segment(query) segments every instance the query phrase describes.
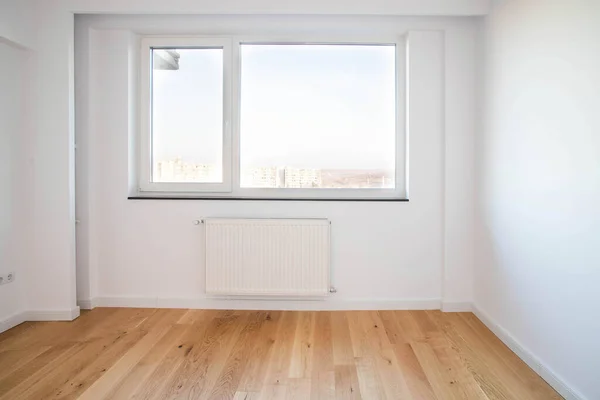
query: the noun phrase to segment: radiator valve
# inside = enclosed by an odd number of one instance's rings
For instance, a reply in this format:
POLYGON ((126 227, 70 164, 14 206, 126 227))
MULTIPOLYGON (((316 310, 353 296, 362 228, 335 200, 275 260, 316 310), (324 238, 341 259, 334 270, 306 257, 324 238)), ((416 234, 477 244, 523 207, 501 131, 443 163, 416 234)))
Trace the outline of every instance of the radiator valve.
POLYGON ((337 293, 337 289, 335 287, 331 286, 329 290, 329 292, 333 294, 333 293, 337 293))

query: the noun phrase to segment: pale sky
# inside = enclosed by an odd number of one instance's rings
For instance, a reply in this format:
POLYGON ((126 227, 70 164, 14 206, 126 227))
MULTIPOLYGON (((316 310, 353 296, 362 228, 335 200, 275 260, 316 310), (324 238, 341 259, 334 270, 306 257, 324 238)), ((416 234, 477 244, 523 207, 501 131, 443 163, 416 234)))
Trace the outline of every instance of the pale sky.
MULTIPOLYGON (((287 166, 307 168, 372 169, 394 169, 395 119, 395 47, 388 46, 296 45, 292 46, 270 45, 242 45, 241 146, 241 167, 268 166, 287 166)), ((157 160, 182 157, 184 161, 212 164, 220 163, 222 122, 222 65, 221 50, 216 49, 178 50, 181 55, 179 71, 154 70, 154 155, 157 160)))

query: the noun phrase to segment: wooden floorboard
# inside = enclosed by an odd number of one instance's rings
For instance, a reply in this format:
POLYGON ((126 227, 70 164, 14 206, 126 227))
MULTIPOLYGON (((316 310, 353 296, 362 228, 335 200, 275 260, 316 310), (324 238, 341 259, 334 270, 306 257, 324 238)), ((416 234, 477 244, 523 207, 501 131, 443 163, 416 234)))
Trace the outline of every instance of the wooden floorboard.
POLYGON ((505 399, 562 399, 559 395, 508 348, 471 313, 443 313, 439 311, 343 311, 335 312, 182 310, 178 309, 119 309, 99 308, 84 313, 74 322, 27 322, 0 335, 0 400, 33 399, 238 399, 242 400, 279 399, 411 399, 415 400, 476 399, 488 400, 505 399))

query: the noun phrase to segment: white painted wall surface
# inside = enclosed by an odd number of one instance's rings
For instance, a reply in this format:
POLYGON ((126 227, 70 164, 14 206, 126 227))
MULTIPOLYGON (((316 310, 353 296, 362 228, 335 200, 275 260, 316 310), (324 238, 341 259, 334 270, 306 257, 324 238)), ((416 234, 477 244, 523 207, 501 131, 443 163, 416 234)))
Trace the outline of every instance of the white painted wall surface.
POLYGON ((485 24, 485 113, 484 128, 477 149, 478 156, 479 218, 475 283, 475 305, 540 362, 547 378, 563 381, 559 385, 567 398, 599 399, 600 339, 600 193, 600 3, 596 0, 509 0, 498 3, 485 24))
POLYGON ((76 299, 75 242, 74 144, 74 82, 72 62, 74 54, 73 35, 73 17, 57 5, 61 3, 39 1, 34 18, 37 33, 34 50, 35 62, 31 79, 33 116, 28 119, 33 122, 32 144, 30 150, 33 160, 33 205, 29 212, 35 222, 35 232, 30 241, 29 250, 32 255, 32 265, 29 277, 29 310, 42 312, 52 316, 63 315, 66 320, 78 314, 76 299))
POLYGON ((477 71, 479 67, 478 46, 480 42, 477 34, 473 32, 473 23, 460 25, 447 31, 446 39, 444 80, 445 84, 444 98, 445 104, 444 117, 445 121, 443 138, 444 176, 443 188, 444 206, 444 255, 442 295, 443 301, 443 309, 447 311, 465 311, 469 309, 473 294, 474 238, 475 213, 474 208, 475 190, 474 175, 474 157, 475 125, 478 114, 477 96, 476 89, 478 81, 477 71))
POLYGON ((476 20, 468 18, 326 17, 279 17, 205 16, 167 17, 89 16, 78 18, 76 26, 77 124, 77 215, 81 222, 78 228, 78 295, 80 300, 100 299, 100 304, 209 307, 316 308, 439 308, 444 294, 450 302, 470 302, 473 259, 473 182, 471 172, 473 161, 474 84, 476 20), (202 201, 128 201, 131 137, 135 134, 136 116, 129 112, 139 93, 132 83, 137 75, 136 56, 138 48, 133 32, 140 33, 177 33, 220 34, 285 32, 292 33, 383 33, 404 34, 410 31, 411 93, 410 203, 202 201), (325 217, 332 221, 333 283, 339 291, 326 302, 291 303, 221 302, 208 300, 204 294, 204 272, 202 264, 201 229, 191 222, 202 217, 325 217), (457 198, 445 196, 446 191, 457 198))
MULTIPOLYGON (((18 0, 1 0, 2 10, 16 10, 24 19, 10 17, 15 13, 0 13, 0 32, 14 41, 16 36, 26 37, 21 44, 32 49, 33 69, 27 78, 34 94, 28 118, 28 155, 32 165, 31 194, 32 203, 27 215, 35 222, 35 235, 29 235, 28 254, 32 255, 30 273, 28 308, 51 317, 62 315, 66 318, 77 315, 76 302, 76 277, 76 263, 75 238, 74 115, 75 93, 73 81, 74 33, 73 15, 79 13, 106 14, 247 14, 378 15, 386 16, 399 15, 463 16, 486 15, 490 0, 409 0, 400 2, 347 0, 321 1, 263 0, 252 2, 240 0, 215 1, 179 0, 145 0, 123 1, 88 0, 18 0), (30 27, 31 31, 23 31, 22 27, 30 27), (25 32, 22 36, 11 32, 25 32)), ((93 263, 98 261, 98 249, 91 246, 88 254, 82 255, 93 263)), ((79 289, 94 294, 96 283, 79 289)), ((458 40, 453 34, 447 34, 444 39, 449 42, 458 40)), ((418 292, 426 296, 432 290, 427 279, 427 292, 418 292)), ((402 218, 402 223, 414 223, 414 216, 409 220, 402 218)), ((93 267, 90 271, 92 283, 100 281, 93 278, 93 267)), ((467 130, 459 133, 467 136, 473 133, 467 130)), ((468 255, 469 250, 463 247, 460 251, 468 255)), ((144 205, 140 208, 166 206, 144 205)), ((96 233, 96 229, 88 231, 91 236, 96 233)), ((389 26, 390 17, 383 17, 389 26)), ((186 204, 182 209, 192 207, 186 204)), ((94 243, 100 242, 92 237, 94 243)), ((195 207, 192 213, 197 214, 195 207)))
MULTIPOLYGON (((119 13, 128 14, 222 14, 236 15, 245 14, 280 15, 284 14, 335 15, 363 15, 444 16, 464 16, 485 15, 489 9, 491 0, 404 0, 400 1, 378 0, 367 1, 359 0, 306 0, 302 1, 290 0, 222 0, 218 1, 208 0, 137 0, 117 1, 95 0, 53 0, 53 8, 76 13, 101 14, 119 13)), ((48 0, 36 0, 42 2, 48 0)))
POLYGON ((28 55, 24 50, 0 42, 0 274, 5 275, 9 272, 15 272, 15 282, 0 286, 0 332, 14 324, 26 307, 26 270, 24 253, 26 249, 23 245, 25 222, 23 218, 29 200, 26 191, 27 182, 30 177, 29 169, 24 155, 23 140, 25 133, 24 97, 25 77, 23 70, 27 63, 28 55))
POLYGON ((10 44, 22 47, 31 47, 35 39, 35 32, 33 26, 33 17, 35 6, 35 0, 0 0, 0 42, 10 42, 10 44))

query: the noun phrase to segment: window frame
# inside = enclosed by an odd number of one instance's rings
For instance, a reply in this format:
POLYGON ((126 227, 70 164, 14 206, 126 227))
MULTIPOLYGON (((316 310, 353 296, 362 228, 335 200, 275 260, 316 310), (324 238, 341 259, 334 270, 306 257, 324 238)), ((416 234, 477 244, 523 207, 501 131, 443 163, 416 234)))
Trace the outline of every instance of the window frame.
POLYGON ((142 37, 141 80, 141 111, 142 121, 140 128, 141 155, 139 164, 140 182, 138 193, 139 197, 190 198, 214 198, 284 200, 408 200, 408 138, 407 119, 408 95, 407 46, 406 37, 387 36, 361 37, 344 36, 338 37, 330 35, 326 38, 311 36, 247 36, 200 36, 188 37, 174 36, 142 37), (395 45, 396 91, 395 168, 395 188, 369 188, 357 189, 333 188, 241 188, 240 173, 241 83, 241 48, 242 44, 258 44, 351 45, 395 45), (149 53, 150 46, 168 48, 194 47, 208 47, 208 43, 222 43, 224 51, 224 79, 223 184, 189 183, 165 183, 151 182, 151 125, 150 101, 151 75, 149 53), (207 43, 203 46, 199 46, 195 43, 207 43))

